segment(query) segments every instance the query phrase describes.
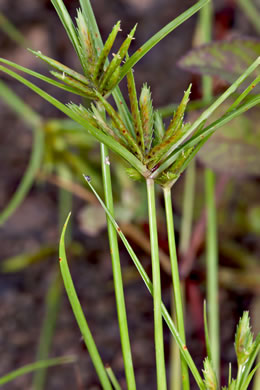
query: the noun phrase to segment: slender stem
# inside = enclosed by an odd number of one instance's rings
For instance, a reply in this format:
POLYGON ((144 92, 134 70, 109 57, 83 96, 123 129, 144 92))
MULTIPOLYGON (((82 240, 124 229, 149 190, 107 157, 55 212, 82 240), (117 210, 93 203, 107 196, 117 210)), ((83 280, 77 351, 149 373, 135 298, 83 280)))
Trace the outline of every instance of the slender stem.
MULTIPOLYGON (((207 249, 206 253, 207 273, 207 299, 209 310, 209 333, 213 364, 216 371, 217 378, 219 378, 220 361, 219 352, 219 318, 218 295, 218 264, 217 241, 217 227, 216 214, 215 191, 215 177, 214 172, 206 168, 205 177, 206 200, 207 218, 207 226, 206 239, 207 249)), ((210 42, 212 33, 212 6, 209 2, 200 12, 200 24, 202 35, 202 43, 210 42)), ((202 77, 203 98, 206 102, 212 100, 212 80, 207 75, 202 77)))
POLYGON ((163 332, 163 328, 161 308, 161 292, 160 269, 159 254, 158 239, 157 230, 156 211, 155 196, 154 185, 154 181, 150 179, 146 179, 147 188, 148 204, 149 220, 151 251, 152 268, 153 290, 154 314, 154 326, 155 348, 156 359, 157 381, 157 390, 167 390, 165 363, 164 351, 163 332))
POLYGON ((207 250, 206 256, 207 268, 207 295, 209 327, 209 332, 213 363, 216 371, 217 377, 219 377, 219 315, 218 292, 218 264, 217 241, 217 226, 216 215, 215 192, 215 174, 207 168, 205 174, 206 198, 207 220, 207 230, 206 234, 207 250))
MULTIPOLYGON (((238 0, 238 4, 242 9, 247 16, 249 20, 250 20, 254 27, 257 32, 260 33, 260 28, 259 21, 260 13, 258 8, 254 5, 253 1, 247 0, 238 0)), ((254 3, 257 4, 257 2, 254 3)))
POLYGON ((193 160, 188 167, 185 174, 184 194, 183 198, 182 219, 181 222, 180 241, 179 250, 182 255, 186 253, 189 247, 190 240, 192 227, 193 211, 194 201, 195 189, 196 169, 195 165, 195 161, 193 160))
MULTIPOLYGON (((178 345, 175 340, 174 337, 171 337, 170 352, 170 360, 169 364, 170 374, 170 390, 182 390, 181 369, 180 350, 178 345)), ((172 291, 171 298, 171 313, 173 320, 174 323, 176 323, 176 312, 173 292, 172 291)))
MULTIPOLYGON (((167 187, 164 190, 165 209, 167 224, 167 228, 169 247, 170 257, 172 272, 172 278, 174 294, 176 315, 177 322, 177 326, 180 336, 185 344, 185 332, 183 312, 182 303, 182 297, 180 280, 179 276, 178 263, 176 249, 174 229, 174 224, 172 208, 171 189, 167 187)), ((189 381, 188 368, 186 363, 183 357, 181 355, 181 362, 182 378, 183 390, 187 390, 190 388, 189 381)))
POLYGON ((115 390, 121 390, 121 387, 111 367, 106 367, 106 370, 110 380, 115 390))
MULTIPOLYGON (((134 390, 136 389, 135 378, 132 359, 131 348, 129 337, 126 312, 122 277, 118 245, 117 234, 116 230, 111 222, 109 218, 107 218, 107 225, 110 248, 112 263, 114 283, 116 301, 120 333, 123 357, 124 361, 126 378, 128 387, 128 389, 134 390)), ((106 206, 113 216, 114 211, 113 202, 112 188, 110 166, 108 150, 105 145, 101 144, 102 169, 105 200, 106 206)))

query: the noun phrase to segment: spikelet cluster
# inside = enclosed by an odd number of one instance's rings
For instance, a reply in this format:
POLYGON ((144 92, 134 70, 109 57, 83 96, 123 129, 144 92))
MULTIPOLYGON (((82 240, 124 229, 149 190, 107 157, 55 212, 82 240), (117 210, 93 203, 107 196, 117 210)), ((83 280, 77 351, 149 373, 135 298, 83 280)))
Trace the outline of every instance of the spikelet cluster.
POLYGON ((134 37, 136 26, 131 30, 117 52, 113 54, 113 60, 109 63, 108 58, 115 40, 120 29, 120 20, 116 23, 106 41, 102 50, 99 48, 95 47, 91 32, 88 27, 82 14, 81 10, 78 10, 76 20, 77 27, 76 30, 78 44, 84 75, 77 72, 57 61, 44 55, 39 51, 35 51, 31 50, 32 53, 56 70, 51 72, 52 75, 71 88, 71 91, 85 97, 92 99, 96 99, 96 92, 104 96, 110 93, 117 84, 121 76, 121 65, 125 58, 130 45, 134 37))

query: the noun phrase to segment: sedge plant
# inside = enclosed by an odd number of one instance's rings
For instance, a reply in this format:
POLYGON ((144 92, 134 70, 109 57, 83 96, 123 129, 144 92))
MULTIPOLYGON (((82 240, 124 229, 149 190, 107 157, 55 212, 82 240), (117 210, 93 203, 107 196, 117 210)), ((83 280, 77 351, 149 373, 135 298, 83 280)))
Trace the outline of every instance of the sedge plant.
MULTIPOLYGON (((92 184, 88 172, 84 172, 86 181, 97 197, 106 212, 113 273, 116 302, 127 388, 132 390, 136 388, 134 364, 131 349, 131 338, 129 334, 117 237, 119 235, 153 298, 154 312, 154 339, 158 390, 167 390, 166 365, 164 350, 163 323, 164 319, 180 350, 182 370, 182 385, 185 390, 190 390, 188 368, 191 372, 200 390, 219 388, 217 376, 209 358, 205 360, 203 376, 198 370, 188 350, 185 340, 185 329, 177 259, 175 245, 171 198, 171 190, 175 182, 210 136, 222 125, 260 103, 260 95, 249 96, 251 88, 247 88, 226 113, 212 123, 206 124, 212 113, 228 98, 236 91, 252 72, 259 68, 260 58, 256 59, 242 75, 192 123, 185 123, 184 117, 191 90, 191 84, 187 89, 169 124, 165 126, 160 112, 153 107, 150 88, 145 82, 140 93, 137 92, 133 72, 134 65, 160 41, 182 23, 207 4, 209 0, 201 0, 167 25, 145 43, 133 54, 129 56, 128 52, 137 27, 133 27, 110 62, 108 58, 120 29, 120 22, 116 23, 104 44, 101 38, 92 8, 89 0, 80 0, 80 7, 74 24, 62 0, 51 0, 80 61, 82 72, 78 72, 38 51, 31 52, 51 68, 51 74, 56 80, 25 68, 5 59, 0 59, 0 70, 22 83, 80 125, 101 144, 101 162, 105 202, 100 198, 92 184), (109 150, 113 151, 127 162, 126 174, 135 181, 142 180, 146 181, 151 249, 152 283, 114 218, 113 201, 113 188, 111 179, 109 150), (162 302, 158 238, 156 214, 155 186, 160 186, 164 193, 166 215, 177 320, 175 324, 162 302), (22 76, 17 71, 23 72, 64 90, 83 97, 90 102, 88 106, 72 103, 64 104, 22 76), (119 83, 126 76, 129 102, 128 106, 119 88, 119 83), (108 99, 112 94, 116 107, 108 99)), ((75 290, 69 270, 65 249, 65 234, 68 223, 67 219, 61 236, 59 262, 66 291, 85 343, 90 355, 103 389, 121 388, 117 380, 110 366, 108 370, 101 358, 75 290)), ((236 351, 241 351, 248 358, 238 358, 239 372, 236 380, 230 380, 229 389, 242 390, 246 389, 254 372, 252 366, 259 349, 259 337, 253 342, 248 321, 242 319, 236 333, 246 336, 236 336, 236 351)))

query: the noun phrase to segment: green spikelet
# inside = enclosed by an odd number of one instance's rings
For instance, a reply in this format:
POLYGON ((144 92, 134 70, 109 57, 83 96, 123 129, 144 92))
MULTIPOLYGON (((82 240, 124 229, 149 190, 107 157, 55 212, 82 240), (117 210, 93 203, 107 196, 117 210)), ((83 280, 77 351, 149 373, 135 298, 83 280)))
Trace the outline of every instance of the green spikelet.
POLYGON ((119 131, 121 135, 121 136, 125 138, 132 152, 141 160, 142 160, 142 155, 140 150, 136 142, 126 127, 118 114, 110 104, 105 100, 101 94, 97 92, 96 95, 113 121, 115 125, 115 126, 119 131))
POLYGON ((236 333, 235 338, 235 347, 237 358, 238 365, 240 366, 244 365, 247 361, 253 348, 254 344, 253 339, 253 335, 251 331, 250 324, 250 320, 248 311, 244 311, 243 315, 238 324, 236 333))
POLYGON ((172 146, 175 143, 182 137, 190 126, 189 122, 186 124, 181 126, 181 130, 177 131, 169 138, 164 139, 161 143, 153 147, 147 156, 145 161, 148 166, 150 169, 157 164, 160 160, 167 152, 172 146))
POLYGON ((58 79, 62 81, 66 84, 82 92, 88 97, 92 98, 96 98, 96 96, 95 91, 84 84, 67 75, 64 73, 54 72, 56 71, 51 71, 50 73, 58 79))
POLYGON ((194 149, 194 147, 190 147, 185 150, 183 150, 179 157, 176 160, 169 168, 169 171, 173 172, 177 174, 181 174, 185 169, 186 167, 186 163, 194 149))
POLYGON ((91 104, 91 108, 94 115, 94 119, 95 119, 97 123, 99 128, 105 132, 107 134, 113 137, 116 141, 125 146, 126 146, 126 142, 124 138, 122 138, 121 134, 115 129, 110 126, 104 118, 100 112, 95 106, 94 104, 91 104))
POLYGON ((218 389, 218 385, 216 375, 211 362, 207 357, 204 361, 204 370, 203 368, 204 381, 206 389, 207 390, 216 390, 218 389))
POLYGON ((111 92, 113 89, 117 84, 119 79, 120 79, 121 73, 121 66, 117 67, 115 71, 114 71, 106 85, 105 89, 103 90, 103 94, 106 94, 107 92, 111 92))
POLYGON ((158 144, 162 141, 165 134, 165 129, 162 118, 158 110, 157 109, 154 113, 154 137, 153 144, 154 146, 158 144))
POLYGON ((91 83, 90 82, 86 77, 55 60, 42 54, 40 51, 36 51, 29 49, 28 48, 29 51, 52 67, 53 68, 57 70, 86 85, 91 87, 91 83))
POLYGON ((148 88, 147 84, 144 84, 141 93, 139 101, 141 118, 142 123, 143 133, 145 152, 148 153, 151 147, 153 134, 153 111, 151 95, 150 88, 148 88))
POLYGON ((189 100, 189 97, 192 85, 190 84, 188 89, 187 90, 184 94, 184 96, 176 112, 173 117, 172 121, 171 121, 169 126, 165 133, 165 139, 167 139, 169 138, 176 132, 181 128, 181 123, 182 125, 184 113, 189 100))
POLYGON ((81 51, 84 59, 85 59, 85 64, 84 69, 88 75, 92 76, 94 71, 95 66, 97 59, 97 55, 95 47, 90 32, 80 9, 78 9, 77 12, 77 16, 76 20, 77 24, 77 30, 80 43, 81 47, 81 51))
POLYGON ((137 25, 138 24, 136 24, 127 37, 116 54, 114 54, 114 57, 103 75, 100 80, 100 84, 99 85, 101 90, 105 89, 107 84, 108 83, 111 76, 113 74, 117 67, 119 67, 126 55, 132 40, 135 38, 133 38, 137 25))
POLYGON ((145 150, 143 132, 142 123, 139 109, 138 104, 136 89, 133 73, 132 68, 127 74, 127 80, 128 92, 130 103, 132 115, 134 126, 136 137, 137 143, 141 150, 143 154, 145 150))
POLYGON ((120 30, 121 32, 120 26, 120 22, 119 20, 113 28, 105 43, 103 48, 99 56, 97 63, 95 67, 94 74, 93 78, 95 82, 100 79, 104 71, 104 66, 109 54, 114 42, 117 35, 120 30))
POLYGON ((72 110, 72 111, 78 115, 79 115, 93 126, 96 127, 97 127, 97 122, 94 118, 91 112, 89 112, 86 108, 81 105, 77 105, 73 103, 69 103, 68 105, 67 103, 67 107, 72 110))

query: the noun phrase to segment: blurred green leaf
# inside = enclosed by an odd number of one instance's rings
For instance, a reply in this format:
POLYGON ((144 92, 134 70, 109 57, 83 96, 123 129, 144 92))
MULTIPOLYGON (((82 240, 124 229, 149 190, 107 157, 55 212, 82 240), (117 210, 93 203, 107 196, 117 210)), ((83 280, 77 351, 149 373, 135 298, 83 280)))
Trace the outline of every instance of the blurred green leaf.
MULTIPOLYGON (((191 50, 179 61, 179 66, 189 71, 200 74, 207 74, 220 77, 232 84, 260 54, 260 40, 255 38, 240 37, 224 41, 219 41, 204 45, 191 50)), ((259 70, 255 70, 248 79, 249 81, 254 79, 259 74, 259 70)), ((260 87, 256 86, 254 90, 255 93, 259 93, 260 87)))
MULTIPOLYGON (((247 114, 241 115, 230 122, 222 126, 205 144, 198 155, 199 159, 207 166, 218 172, 228 173, 229 175, 238 176, 260 176, 260 123, 259 110, 255 109, 247 114)), ((226 108, 224 106, 221 111, 226 108)), ((214 114, 212 118, 214 120, 214 114)))

